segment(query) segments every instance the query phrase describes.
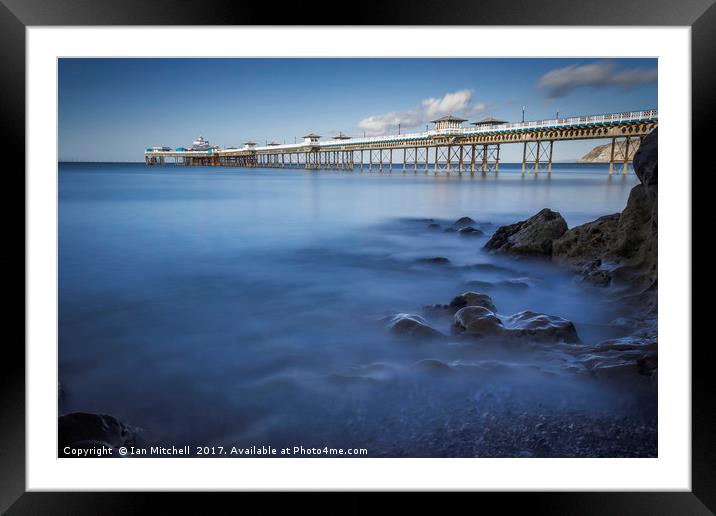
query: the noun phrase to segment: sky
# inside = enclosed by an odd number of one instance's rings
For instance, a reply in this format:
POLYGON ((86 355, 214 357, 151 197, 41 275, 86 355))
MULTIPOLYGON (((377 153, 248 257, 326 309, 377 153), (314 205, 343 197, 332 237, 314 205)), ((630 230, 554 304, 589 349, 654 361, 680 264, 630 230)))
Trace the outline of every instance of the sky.
MULTIPOLYGON (((63 58, 59 60, 59 156, 61 161, 143 161, 143 150, 151 145, 188 146, 199 134, 218 146, 241 146, 245 141, 291 143, 312 131, 328 139, 340 132, 353 136, 389 134, 403 133, 422 131, 435 118, 447 114, 462 116, 471 122, 490 115, 512 122, 521 120, 524 105, 526 120, 576 116, 657 108, 657 59, 450 59, 173 59, 63 58)), ((578 159, 601 141, 556 142, 553 159, 562 161, 578 159)), ((505 145, 501 152, 504 163, 521 161, 521 145, 505 145)))

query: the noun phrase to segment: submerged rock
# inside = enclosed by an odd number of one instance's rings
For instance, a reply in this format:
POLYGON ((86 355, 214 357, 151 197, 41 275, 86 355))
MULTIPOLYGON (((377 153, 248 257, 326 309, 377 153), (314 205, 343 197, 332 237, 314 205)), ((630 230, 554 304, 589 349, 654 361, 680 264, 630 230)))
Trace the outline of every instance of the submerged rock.
POLYGON ((470 218, 465 216, 460 218, 454 222, 455 227, 456 226, 468 226, 476 223, 476 221, 470 218))
POLYGON ((109 415, 75 412, 58 417, 58 443, 60 455, 64 455, 62 449, 67 446, 80 445, 87 448, 94 447, 98 448, 103 447, 117 448, 124 446, 135 444, 140 430, 135 427, 128 425, 109 415))
POLYGON ((456 228, 452 227, 446 227, 443 231, 446 233, 454 233, 458 231, 456 228))
POLYGON ((530 288, 530 284, 526 281, 519 279, 509 279, 507 280, 502 280, 495 282, 480 280, 471 280, 466 282, 466 285, 486 290, 492 290, 496 288, 501 288, 519 291, 523 291, 530 288))
POLYGON ((484 232, 471 226, 467 226, 460 229, 458 232, 461 236, 479 236, 484 235, 484 232))
POLYGON ((397 314, 391 319, 388 327, 390 332, 395 335, 400 337, 424 339, 442 337, 443 334, 431 326, 425 319, 418 315, 412 314, 397 314))
POLYGON ((449 365, 437 359, 423 359, 412 364, 411 368, 422 372, 444 374, 453 372, 453 368, 449 365))
POLYGON ((426 227, 429 229, 439 229, 440 227, 440 225, 436 223, 431 223, 426 227))
POLYGON ((423 263, 443 265, 451 263, 449 259, 444 257, 427 257, 425 258, 420 258, 416 260, 419 263, 423 263))
POLYGON ((453 298, 447 306, 454 311, 456 311, 467 306, 482 306, 496 313, 497 310, 490 296, 483 294, 470 291, 461 294, 453 298))
POLYGON ((484 247, 490 251, 527 255, 552 256, 552 243, 567 231, 567 223, 560 214, 549 209, 545 208, 530 218, 510 225, 499 227, 484 247))

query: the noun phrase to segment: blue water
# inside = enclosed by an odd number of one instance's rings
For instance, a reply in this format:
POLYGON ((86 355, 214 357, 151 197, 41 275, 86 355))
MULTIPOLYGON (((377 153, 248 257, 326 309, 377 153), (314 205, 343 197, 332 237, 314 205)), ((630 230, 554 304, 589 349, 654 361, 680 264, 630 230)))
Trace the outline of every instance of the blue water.
MULTIPOLYGON (((519 280, 530 286, 522 291, 498 286, 489 290, 501 314, 531 309, 572 319, 583 341, 596 342, 623 332, 611 323, 621 310, 600 291, 576 282, 572 275, 549 264, 488 255, 480 249, 497 226, 526 218, 546 206, 561 213, 571 226, 623 209, 635 175, 608 177, 606 165, 555 165, 553 174, 520 176, 519 166, 502 165, 498 176, 385 173, 185 167, 147 167, 142 164, 61 164, 59 168, 59 375, 63 390, 59 410, 109 413, 144 429, 151 440, 164 443, 244 445, 289 443, 368 447, 371 454, 390 454, 393 447, 456 416, 488 389, 514 387, 510 402, 519 404, 524 391, 525 411, 538 404, 593 410, 614 410, 612 388, 562 373, 570 358, 531 349, 466 348, 445 342, 405 344, 388 335, 380 318, 398 312, 422 313, 423 305, 446 302, 468 288, 467 281, 519 280), (453 381, 415 370, 414 363, 431 357, 455 366, 499 362, 508 366, 502 376, 461 375, 453 381), (443 227, 461 216, 473 217, 486 236, 469 238, 426 228, 431 218, 443 227), (416 259, 437 256, 450 258, 450 268, 420 264, 416 259), (498 267, 466 267, 480 263, 498 267)), ((449 334, 450 318, 425 315, 435 327, 449 334)))

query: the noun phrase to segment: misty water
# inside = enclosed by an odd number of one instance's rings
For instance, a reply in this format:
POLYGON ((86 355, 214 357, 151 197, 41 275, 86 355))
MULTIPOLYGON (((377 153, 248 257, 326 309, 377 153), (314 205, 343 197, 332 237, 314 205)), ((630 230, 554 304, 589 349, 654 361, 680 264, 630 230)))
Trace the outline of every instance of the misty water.
POLYGON ((109 414, 143 429, 147 441, 169 445, 284 446, 367 448, 369 456, 489 456, 590 455, 600 444, 600 426, 653 424, 656 402, 652 388, 599 379, 578 372, 579 365, 563 345, 480 344, 453 337, 425 342, 396 338, 386 330, 385 316, 400 313, 422 314, 435 328, 450 336, 451 317, 423 309, 469 290, 490 294, 501 315, 529 309, 573 320, 582 341, 589 344, 628 333, 613 321, 629 311, 601 290, 578 282, 572 273, 540 260, 518 260, 485 252, 481 248, 497 226, 522 220, 546 207, 562 213, 570 227, 623 209, 631 188, 638 182, 634 174, 608 176, 606 165, 556 165, 552 174, 521 176, 518 166, 502 165, 499 175, 436 176, 431 174, 284 170, 66 163, 59 166, 59 346, 60 414, 77 411, 109 414), (534 436, 547 417, 574 434, 590 431, 590 439, 565 451, 560 447, 561 433, 534 436), (468 237, 442 231, 463 215, 475 219, 484 236, 468 237), (420 258, 448 257, 449 265, 422 263, 420 258))

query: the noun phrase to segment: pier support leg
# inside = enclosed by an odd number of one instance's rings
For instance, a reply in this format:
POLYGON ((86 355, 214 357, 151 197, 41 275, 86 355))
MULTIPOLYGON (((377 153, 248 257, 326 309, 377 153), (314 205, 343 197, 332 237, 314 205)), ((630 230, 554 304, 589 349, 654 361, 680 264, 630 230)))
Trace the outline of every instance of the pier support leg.
POLYGON ((488 145, 484 143, 482 151, 481 170, 482 174, 484 175, 487 173, 488 169, 488 154, 489 152, 488 145))
POLYGON ((625 140, 624 153, 624 159, 622 171, 622 175, 627 175, 628 171, 629 155, 630 139, 631 139, 628 135, 625 140))
POLYGON ((449 175, 451 171, 451 152, 452 148, 453 147, 449 146, 447 148, 447 174, 449 175))
POLYGON ((550 140, 549 144, 548 165, 548 174, 552 174, 553 153, 553 148, 554 140, 550 140))
POLYGON ((499 173, 500 155, 500 146, 499 142, 496 146, 496 150, 495 171, 496 174, 499 173))
POLYGON ((389 173, 392 173, 393 167, 393 151, 392 147, 389 151, 389 173))
POLYGON ((523 152, 522 163, 521 172, 523 176, 525 175, 526 163, 527 143, 528 142, 524 142, 523 145, 523 152))
POLYGON ((474 175, 475 169, 475 159, 476 145, 473 144, 471 147, 471 156, 470 171, 471 175, 474 175))
POLYGON ((439 152, 439 148, 437 147, 435 147, 435 157, 434 170, 434 174, 437 175, 438 173, 438 164, 439 152))
POLYGON ((535 166, 535 174, 539 173, 540 159, 541 141, 537 141, 536 151, 535 166))
POLYGON ((461 145, 459 148, 459 158, 458 171, 459 175, 461 175, 463 171, 463 164, 464 150, 464 146, 461 145))
POLYGON ((429 164, 429 147, 426 147, 425 150, 425 174, 428 174, 429 164))
POLYGON ((609 173, 610 177, 613 173, 613 169, 614 161, 615 150, 616 138, 612 138, 611 141, 610 157, 609 166, 609 173))

